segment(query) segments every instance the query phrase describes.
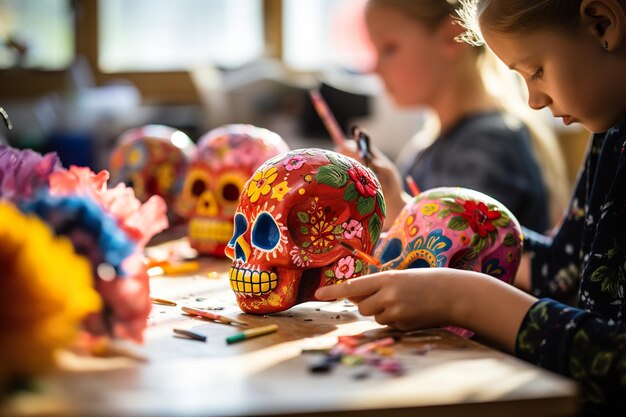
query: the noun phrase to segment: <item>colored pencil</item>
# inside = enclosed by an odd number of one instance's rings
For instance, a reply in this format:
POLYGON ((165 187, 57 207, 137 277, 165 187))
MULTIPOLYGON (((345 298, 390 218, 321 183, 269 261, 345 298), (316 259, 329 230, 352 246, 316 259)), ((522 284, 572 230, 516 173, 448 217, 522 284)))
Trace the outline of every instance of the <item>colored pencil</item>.
POLYGON ((203 342, 207 340, 207 336, 188 330, 175 328, 174 327, 173 332, 179 335, 185 336, 192 339, 200 341, 204 341, 203 342))
POLYGON ((235 324, 244 326, 248 326, 248 323, 243 322, 219 314, 204 310, 197 309, 192 307, 184 306, 183 305, 182 310, 186 313, 195 316, 197 316, 217 321, 221 323, 228 324, 235 324))
POLYGON ((412 177, 407 175, 405 179, 413 197, 414 197, 421 193, 420 192, 419 188, 412 177))
POLYGON ((357 249, 345 242, 341 241, 340 244, 350 251, 356 256, 378 267, 382 267, 382 263, 377 259, 371 255, 368 254, 358 249, 357 249))
POLYGON ((177 304, 177 303, 172 301, 159 298, 153 298, 151 297, 150 299, 152 303, 162 305, 172 306, 176 306, 177 304))
POLYGON ((344 142, 344 135, 337 121, 323 97, 318 89, 311 89, 309 92, 313 105, 317 113, 323 122, 332 139, 336 146, 341 146, 344 142))
POLYGON ((226 340, 227 344, 231 344, 240 342, 248 339, 275 332, 279 329, 277 324, 273 324, 265 326, 249 329, 241 332, 227 337, 226 340))

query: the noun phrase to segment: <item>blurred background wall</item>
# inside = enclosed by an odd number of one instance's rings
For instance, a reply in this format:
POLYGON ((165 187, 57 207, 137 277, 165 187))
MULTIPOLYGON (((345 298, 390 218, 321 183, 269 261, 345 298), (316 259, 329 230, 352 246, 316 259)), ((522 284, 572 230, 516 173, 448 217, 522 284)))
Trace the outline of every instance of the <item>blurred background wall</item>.
MULTIPOLYGON (((106 168, 109 153, 117 137, 128 128, 149 123, 165 124, 183 130, 195 140, 208 130, 225 123, 251 123, 277 131, 294 148, 310 146, 332 148, 332 143, 309 101, 308 89, 319 87, 346 134, 352 124, 357 123, 369 131, 375 144, 391 158, 396 158, 422 124, 421 109, 401 110, 394 108, 375 76, 368 73, 374 58, 360 14, 365 0, 0 0, 0 104, 10 115, 15 129, 1 134, 0 140, 15 146, 58 152, 64 165, 77 164, 99 169, 106 168)), ((578 127, 566 128, 554 122, 573 181, 589 135, 578 127)))

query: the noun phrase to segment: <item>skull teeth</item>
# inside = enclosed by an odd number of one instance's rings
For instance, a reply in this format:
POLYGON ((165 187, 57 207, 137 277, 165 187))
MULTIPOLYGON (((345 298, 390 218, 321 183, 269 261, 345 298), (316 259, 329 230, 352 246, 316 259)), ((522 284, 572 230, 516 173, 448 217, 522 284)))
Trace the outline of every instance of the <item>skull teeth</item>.
POLYGON ((227 222, 202 218, 192 218, 189 223, 188 229, 190 238, 196 241, 210 240, 210 241, 222 244, 226 244, 232 236, 233 230, 233 226, 232 222, 227 222))
POLYGON ((278 278, 275 272, 261 271, 255 271, 243 268, 231 267, 229 275, 230 281, 230 286, 233 291, 240 293, 258 295, 268 293, 274 290, 278 283, 278 278))

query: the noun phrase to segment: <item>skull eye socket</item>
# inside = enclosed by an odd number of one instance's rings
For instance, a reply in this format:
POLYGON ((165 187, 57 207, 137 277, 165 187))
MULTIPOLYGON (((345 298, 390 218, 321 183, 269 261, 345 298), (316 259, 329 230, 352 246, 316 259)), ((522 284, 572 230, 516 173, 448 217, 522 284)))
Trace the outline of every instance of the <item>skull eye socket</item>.
POLYGON ((229 172, 224 172, 220 174, 215 188, 216 192, 215 193, 223 210, 235 212, 236 206, 239 201, 241 192, 249 176, 237 171, 231 171, 229 172))
POLYGON ((240 195, 240 191, 238 186, 233 183, 229 183, 224 185, 222 189, 222 196, 225 201, 238 201, 240 195))
POLYGON ((384 248, 380 257, 381 262, 384 263, 388 262, 397 258, 401 255, 402 251, 402 244, 401 239, 393 238, 389 240, 384 248))
POLYGON ((195 179, 197 180, 194 180, 191 186, 191 194, 196 197, 200 196, 207 188, 206 184, 203 180, 199 179, 195 179))
POLYGON ((234 218, 234 232, 232 237, 227 246, 233 247, 238 238, 247 230, 247 221, 244 215, 240 213, 237 213, 234 218))
POLYGON ((251 235, 251 240, 253 245, 263 250, 269 251, 275 248, 278 244, 280 240, 280 231, 278 226, 273 218, 270 214, 264 212, 259 215, 253 227, 251 235))

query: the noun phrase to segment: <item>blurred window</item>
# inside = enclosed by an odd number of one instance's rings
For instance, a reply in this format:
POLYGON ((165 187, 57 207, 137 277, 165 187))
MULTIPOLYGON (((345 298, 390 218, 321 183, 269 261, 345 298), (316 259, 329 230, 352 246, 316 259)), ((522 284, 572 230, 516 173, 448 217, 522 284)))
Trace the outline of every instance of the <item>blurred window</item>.
POLYGON ((366 72, 372 67, 374 60, 374 53, 368 38, 364 22, 364 7, 367 0, 283 0, 283 57, 287 66, 295 70, 306 71, 315 71, 333 69, 340 69, 351 72, 360 73, 366 72))
POLYGON ((227 68, 240 66, 262 55, 264 51, 263 16, 263 0, 107 0, 99 2, 99 66, 103 72, 160 71, 186 70, 193 66, 212 64, 227 68))
POLYGON ((74 58, 74 26, 73 9, 69 0, 0 0, 0 68, 32 68, 47 70, 57 70, 67 68, 74 58))

